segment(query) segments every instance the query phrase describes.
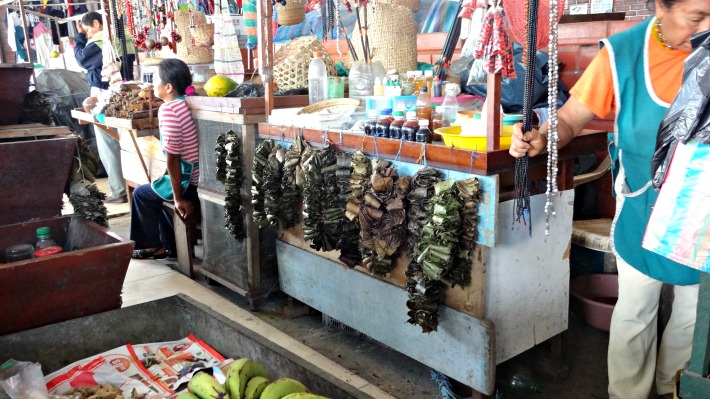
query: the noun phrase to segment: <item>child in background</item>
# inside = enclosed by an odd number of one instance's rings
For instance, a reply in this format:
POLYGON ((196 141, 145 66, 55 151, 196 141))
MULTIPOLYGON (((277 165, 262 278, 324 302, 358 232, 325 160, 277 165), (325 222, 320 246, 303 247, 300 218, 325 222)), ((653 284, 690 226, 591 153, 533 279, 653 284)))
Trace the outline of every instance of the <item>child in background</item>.
POLYGON ((130 237, 135 243, 134 259, 161 259, 176 254, 173 219, 163 208, 163 202, 167 200, 174 201, 176 212, 183 218, 189 217, 198 205, 197 186, 199 178, 199 158, 197 129, 184 99, 185 94, 194 94, 190 70, 183 61, 176 59, 166 59, 159 64, 158 73, 153 82, 155 96, 165 101, 161 106, 158 113, 160 132, 161 146, 167 157, 167 174, 149 184, 139 186, 133 193, 132 199, 131 230, 130 237))

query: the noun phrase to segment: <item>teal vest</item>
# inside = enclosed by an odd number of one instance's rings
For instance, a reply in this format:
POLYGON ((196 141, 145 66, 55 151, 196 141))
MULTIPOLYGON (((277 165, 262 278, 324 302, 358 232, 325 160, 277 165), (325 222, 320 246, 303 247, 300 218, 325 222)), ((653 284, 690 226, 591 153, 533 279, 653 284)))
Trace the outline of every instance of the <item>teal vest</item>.
POLYGON ((602 41, 609 53, 615 88, 616 114, 614 142, 610 149, 612 158, 616 160, 614 164, 614 174, 618 178, 625 178, 625 182, 616 182, 616 186, 623 184, 622 192, 617 192, 617 209, 611 232, 615 253, 626 262, 641 272, 653 278, 670 284, 683 285, 697 284, 699 280, 699 271, 682 265, 642 248, 641 243, 652 209, 658 194, 650 185, 651 177, 651 161, 655 148, 657 131, 669 105, 656 96, 650 80, 648 53, 649 40, 655 17, 650 19, 602 41))

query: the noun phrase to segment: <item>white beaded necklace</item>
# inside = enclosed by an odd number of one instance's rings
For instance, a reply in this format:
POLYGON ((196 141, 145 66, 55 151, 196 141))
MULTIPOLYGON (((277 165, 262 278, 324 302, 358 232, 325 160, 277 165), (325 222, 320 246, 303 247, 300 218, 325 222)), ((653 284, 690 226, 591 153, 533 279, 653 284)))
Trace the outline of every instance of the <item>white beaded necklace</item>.
POLYGON ((559 192, 557 181, 558 175, 558 121, 557 117, 558 105, 558 83, 559 77, 558 54, 558 0, 550 0, 549 18, 550 20, 549 26, 548 65, 548 103, 549 111, 547 145, 547 151, 548 155, 547 164, 547 183, 545 212, 546 216, 545 229, 545 235, 549 236, 550 225, 549 220, 551 215, 556 216, 554 205, 554 198, 559 192))

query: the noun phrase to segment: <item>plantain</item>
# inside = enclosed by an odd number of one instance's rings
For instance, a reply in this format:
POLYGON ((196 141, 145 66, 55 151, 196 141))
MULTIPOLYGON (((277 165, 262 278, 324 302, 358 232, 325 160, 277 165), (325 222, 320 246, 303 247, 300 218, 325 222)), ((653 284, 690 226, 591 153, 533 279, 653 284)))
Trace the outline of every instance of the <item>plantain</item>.
POLYGON ((227 375, 226 385, 226 389, 232 399, 241 399, 245 397, 245 391, 248 381, 253 378, 258 376, 266 378, 267 374, 263 366, 259 363, 247 358, 243 358, 237 360, 231 365, 227 375))
POLYGON ((191 392, 183 392, 176 397, 176 399, 199 399, 199 397, 193 393, 191 392))
POLYGON ((269 384, 269 380, 267 378, 260 376, 255 376, 247 382, 244 395, 244 399, 259 399, 267 385, 269 384))
POLYGON ((270 383, 264 390, 260 398, 261 399, 281 399, 286 396, 293 393, 301 393, 308 392, 305 386, 299 381, 289 378, 282 378, 270 383))
POLYGON ((304 393, 293 393, 286 396, 281 399, 328 399, 328 398, 310 393, 306 392, 304 393))
POLYGON ((205 372, 198 372, 191 378, 188 384, 188 389, 201 399, 230 399, 224 387, 220 384, 209 374, 205 372))

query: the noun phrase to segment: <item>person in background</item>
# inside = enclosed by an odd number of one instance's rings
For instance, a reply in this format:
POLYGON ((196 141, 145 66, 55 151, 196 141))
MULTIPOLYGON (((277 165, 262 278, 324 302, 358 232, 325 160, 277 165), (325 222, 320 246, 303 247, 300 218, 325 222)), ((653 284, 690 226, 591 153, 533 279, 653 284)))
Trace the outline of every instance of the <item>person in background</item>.
MULTIPOLYGON (((611 155, 616 161, 614 187, 617 209, 611 231, 618 266, 619 297, 612 316, 608 352, 608 391, 611 398, 647 399, 655 380, 656 392, 664 399, 673 397, 675 374, 690 357, 696 314, 699 274, 697 270, 681 265, 642 248, 641 241, 657 194, 651 187, 651 160, 655 148, 656 134, 665 112, 681 88, 684 59, 691 53, 691 35, 710 29, 710 0, 650 0, 655 16, 601 42, 602 48, 571 92, 571 97, 558 113, 559 148, 566 145, 596 116, 602 118, 615 113, 615 139, 611 155), (657 351, 657 314, 662 283, 674 284, 674 299, 671 315, 657 351)), ((546 150, 548 126, 544 123, 540 128, 523 133, 520 125, 516 125, 510 150, 513 157, 535 156, 546 150)))
MULTIPOLYGON (((91 97, 99 97, 102 91, 108 88, 108 83, 102 81, 101 73, 103 64, 103 30, 102 15, 93 11, 85 14, 76 25, 78 32, 74 39, 74 51, 76 60, 81 67, 87 70, 88 83, 91 97)), ((102 130, 94 126, 98 152, 107 174, 110 194, 103 202, 108 203, 127 203, 127 198, 121 163, 119 142, 102 130)))
POLYGON ((189 217, 198 205, 197 188, 199 177, 199 158, 197 129, 184 98, 185 94, 194 94, 190 70, 183 61, 176 59, 165 59, 159 64, 158 73, 153 82, 155 96, 165 101, 160 107, 158 112, 161 146, 167 157, 167 174, 151 183, 137 187, 133 193, 131 205, 131 228, 130 237, 135 243, 134 259, 161 259, 175 254, 175 242, 173 220, 163 206, 165 200, 174 200, 175 211, 183 218, 189 217))

